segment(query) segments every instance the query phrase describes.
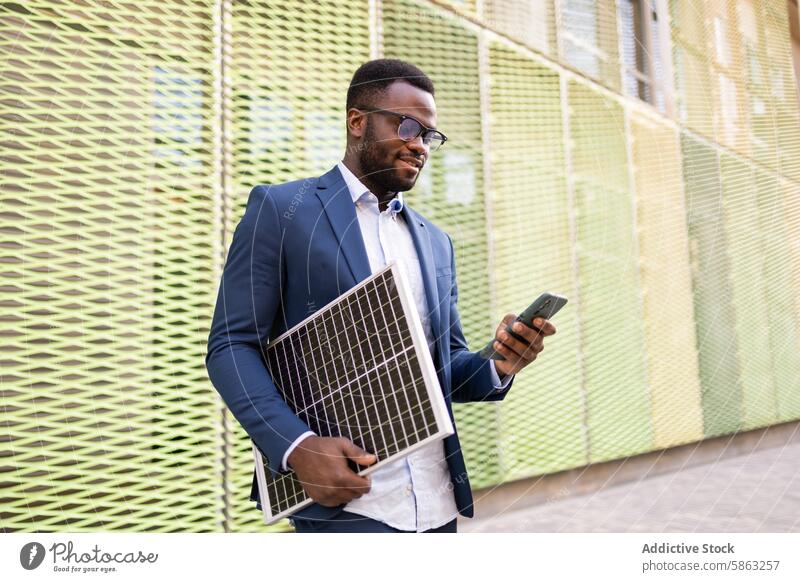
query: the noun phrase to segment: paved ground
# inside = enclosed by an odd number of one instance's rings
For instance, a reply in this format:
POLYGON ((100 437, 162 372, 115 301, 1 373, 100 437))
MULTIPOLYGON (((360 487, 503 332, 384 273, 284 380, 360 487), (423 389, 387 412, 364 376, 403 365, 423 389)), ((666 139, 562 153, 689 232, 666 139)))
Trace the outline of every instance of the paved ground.
POLYGON ((720 461, 602 489, 591 494, 566 498, 484 519, 459 520, 459 532, 496 532, 800 532, 800 442, 763 450, 720 461))

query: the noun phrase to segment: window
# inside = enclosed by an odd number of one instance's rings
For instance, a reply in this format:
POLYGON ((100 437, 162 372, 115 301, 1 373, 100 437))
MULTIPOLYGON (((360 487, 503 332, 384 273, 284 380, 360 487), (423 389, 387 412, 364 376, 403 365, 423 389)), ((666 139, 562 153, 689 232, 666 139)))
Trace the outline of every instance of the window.
POLYGON ((596 78, 600 78, 600 61, 607 58, 606 54, 599 49, 597 22, 595 14, 597 8, 594 0, 564 0, 561 5, 562 33, 562 40, 564 41, 563 56, 567 63, 590 76, 596 78))
POLYGON ((619 23, 622 40, 622 60, 625 92, 655 106, 661 112, 666 112, 666 98, 664 84, 666 80, 662 44, 662 36, 664 32, 659 17, 658 5, 652 0, 619 0, 619 23))

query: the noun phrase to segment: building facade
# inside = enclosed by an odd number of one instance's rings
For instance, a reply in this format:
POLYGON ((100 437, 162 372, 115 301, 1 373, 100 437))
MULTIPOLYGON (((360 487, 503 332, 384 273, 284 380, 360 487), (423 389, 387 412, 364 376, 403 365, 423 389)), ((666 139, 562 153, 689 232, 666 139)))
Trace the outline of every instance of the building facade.
POLYGON ((252 466, 249 439, 209 385, 202 358, 226 249, 251 187, 318 175, 340 160, 345 146, 344 103, 348 80, 362 62, 380 56, 409 59, 435 82, 439 126, 451 139, 432 157, 407 201, 455 239, 462 324, 473 350, 485 344, 504 312, 519 311, 544 289, 568 295, 571 303, 554 318, 559 330, 503 403, 456 405, 457 423, 474 487, 483 487, 800 419, 800 119, 798 112, 799 27, 796 0, 513 0, 504 1, 320 0, 316 2, 239 0, 79 1, 26 0, 0 6, 3 141, 2 150, 2 417, 0 526, 5 531, 263 531, 260 514, 248 499, 252 466))

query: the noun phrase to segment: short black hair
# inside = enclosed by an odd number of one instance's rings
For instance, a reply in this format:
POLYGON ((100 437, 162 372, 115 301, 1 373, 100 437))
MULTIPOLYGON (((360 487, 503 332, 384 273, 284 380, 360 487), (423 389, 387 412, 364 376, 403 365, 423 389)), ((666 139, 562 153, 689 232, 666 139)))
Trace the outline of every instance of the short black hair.
POLYGON ((398 59, 377 59, 366 62, 359 67, 354 74, 347 92, 346 111, 353 107, 359 106, 372 106, 374 102, 381 94, 385 92, 387 87, 397 80, 402 80, 429 93, 434 96, 434 87, 432 81, 424 72, 414 65, 398 59))

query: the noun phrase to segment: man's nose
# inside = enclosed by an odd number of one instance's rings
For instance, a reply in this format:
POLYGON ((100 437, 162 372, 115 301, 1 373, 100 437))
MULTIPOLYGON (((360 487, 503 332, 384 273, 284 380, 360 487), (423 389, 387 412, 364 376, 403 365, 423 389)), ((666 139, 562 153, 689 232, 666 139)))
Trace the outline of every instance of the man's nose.
POLYGON ((406 142, 408 148, 418 156, 423 156, 423 160, 427 157, 429 150, 429 145, 424 144, 421 134, 412 140, 406 142))

